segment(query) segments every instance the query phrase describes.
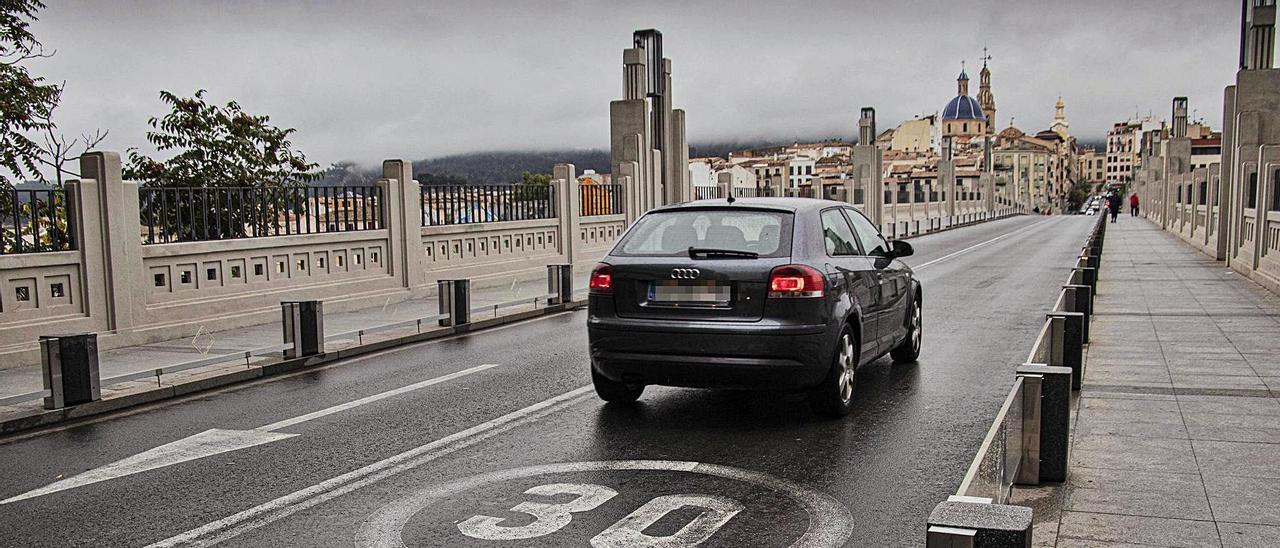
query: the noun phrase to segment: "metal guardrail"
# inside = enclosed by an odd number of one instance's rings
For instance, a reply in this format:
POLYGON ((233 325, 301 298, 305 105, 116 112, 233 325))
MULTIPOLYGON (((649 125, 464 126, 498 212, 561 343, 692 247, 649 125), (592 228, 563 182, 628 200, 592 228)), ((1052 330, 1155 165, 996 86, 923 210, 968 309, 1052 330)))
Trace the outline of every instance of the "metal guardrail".
POLYGON ((5 185, 0 188, 0 255, 62 251, 76 249, 70 220, 74 218, 66 192, 60 188, 40 189, 19 189, 5 185))
POLYGON ((363 340, 365 335, 411 326, 412 325, 416 326, 418 334, 422 332, 422 326, 424 322, 430 323, 448 319, 450 314, 437 314, 431 316, 381 324, 376 326, 343 332, 335 334, 326 335, 327 338, 340 338, 349 337, 353 335, 357 338, 359 344, 363 344, 363 340))
POLYGON ((624 213, 624 207, 623 200, 625 191, 622 184, 590 184, 579 186, 580 206, 580 215, 584 217, 590 216, 615 215, 624 213))
POLYGON ((552 219, 557 217, 555 189, 549 185, 523 184, 495 185, 467 185, 447 184, 443 185, 421 185, 420 190, 420 204, 422 216, 422 226, 434 226, 532 220, 552 219))
POLYGON ((42 399, 51 396, 51 391, 47 389, 43 390, 1 397, 0 398, 0 406, 4 406, 16 404, 38 399, 42 399))
POLYGON ((720 190, 718 186, 693 186, 693 196, 695 200, 713 199, 720 198, 720 190))
POLYGON ((1061 448, 1051 456, 1063 462, 1047 462, 1049 456, 1041 452, 1040 440, 1048 434, 1066 440, 1069 423, 1069 397, 1063 398, 1061 392, 1079 388, 1079 378, 1083 373, 1083 363, 1079 361, 1080 348, 1086 340, 1091 306, 1080 304, 1091 302, 1096 273, 1091 280, 1085 273, 1099 265, 1103 237, 1105 233, 1105 218, 1099 217, 1083 251, 1035 338, 1027 358, 986 435, 954 498, 972 500, 987 500, 997 505, 1006 503, 1014 484, 1038 485, 1047 474, 1055 476, 1059 473, 1065 479, 1067 452, 1061 448), (1054 385, 1053 408, 1048 406, 1050 376, 1059 375, 1057 381, 1066 383, 1063 366, 1070 366, 1070 389, 1063 384, 1054 385), (1047 427, 1045 420, 1057 421, 1047 427), (1070 325, 1071 320, 1083 325, 1070 325))
POLYGON ((201 367, 233 361, 245 360, 246 366, 250 366, 251 357, 265 355, 291 348, 291 344, 280 344, 260 348, 208 357, 198 360, 176 364, 155 369, 139 371, 106 378, 101 380, 101 386, 105 387, 112 385, 155 377, 158 383, 162 375, 175 373, 201 367))
POLYGON ((385 229, 381 216, 382 188, 375 186, 312 187, 308 186, 254 187, 146 187, 138 188, 143 245, 230 239, 385 229))
MULTIPOLYGON (((297 348, 294 343, 287 342, 282 344, 204 357, 199 359, 152 369, 141 370, 101 379, 99 385, 103 387, 154 378, 158 384, 162 382, 163 375, 235 361, 244 360, 245 367, 252 367, 252 357, 283 352, 287 358, 290 350, 297 354, 297 348)), ((441 313, 423 317, 397 321, 328 335, 329 339, 355 337, 359 344, 364 344, 366 335, 414 326, 419 334, 424 331, 423 326, 439 322, 444 325, 445 321, 451 319, 451 313, 441 313)), ((476 307, 466 308, 471 313, 493 312, 496 317, 501 309, 531 304, 535 309, 542 303, 549 305, 559 301, 562 297, 553 284, 553 292, 476 307)), ((13 405, 49 397, 51 393, 48 389, 0 397, 0 405, 13 405)), ((566 274, 560 270, 548 269, 549 282, 555 281, 566 274)), ((586 289, 569 293, 568 298, 575 301, 586 289)), ((451 310, 460 316, 464 316, 462 307, 451 310)), ((324 325, 319 321, 319 330, 324 325)))
POLYGON ((527 304, 532 304, 536 307, 539 301, 549 301, 554 298, 558 297, 558 294, 550 293, 541 295, 497 303, 493 304, 470 308, 471 313, 477 313, 491 311, 496 315, 499 309, 512 307, 527 304))

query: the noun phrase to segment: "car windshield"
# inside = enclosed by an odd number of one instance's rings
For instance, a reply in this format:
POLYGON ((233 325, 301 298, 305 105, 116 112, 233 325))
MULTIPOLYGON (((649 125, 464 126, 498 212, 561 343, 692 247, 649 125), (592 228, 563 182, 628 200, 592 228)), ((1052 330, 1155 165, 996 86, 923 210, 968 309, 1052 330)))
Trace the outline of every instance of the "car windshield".
MULTIPOLYGON (((614 250, 613 255, 630 256, 688 256, 690 248, 703 251, 740 252, 735 256, 744 257, 753 254, 762 257, 789 256, 793 215, 789 213, 738 208, 709 210, 678 210, 654 212, 641 218, 614 250)), ((726 257, 730 254, 704 253, 704 256, 726 257)))

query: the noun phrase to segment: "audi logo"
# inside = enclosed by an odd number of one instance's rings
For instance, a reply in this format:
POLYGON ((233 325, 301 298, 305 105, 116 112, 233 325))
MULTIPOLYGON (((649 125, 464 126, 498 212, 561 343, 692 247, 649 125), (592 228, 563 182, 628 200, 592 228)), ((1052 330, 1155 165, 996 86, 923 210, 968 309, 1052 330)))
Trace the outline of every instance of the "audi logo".
POLYGON ((700 270, 695 268, 676 268, 671 271, 670 277, 674 279, 697 279, 700 275, 700 270))

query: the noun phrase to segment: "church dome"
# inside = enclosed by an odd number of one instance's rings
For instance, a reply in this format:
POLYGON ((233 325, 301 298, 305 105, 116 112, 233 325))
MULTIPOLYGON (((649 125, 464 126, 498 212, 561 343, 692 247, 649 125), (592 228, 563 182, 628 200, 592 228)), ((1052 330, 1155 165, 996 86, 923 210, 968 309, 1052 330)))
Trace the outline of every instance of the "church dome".
POLYGON ((959 95, 951 100, 944 108, 942 114, 943 121, 956 120, 985 120, 985 115, 980 105, 977 100, 967 95, 959 95))

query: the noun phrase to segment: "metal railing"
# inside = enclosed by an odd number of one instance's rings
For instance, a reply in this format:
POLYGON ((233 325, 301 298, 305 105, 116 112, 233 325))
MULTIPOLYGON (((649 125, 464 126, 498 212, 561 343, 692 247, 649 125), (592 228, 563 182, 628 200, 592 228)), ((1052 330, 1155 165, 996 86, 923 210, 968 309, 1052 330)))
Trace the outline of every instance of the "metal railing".
POLYGON ((420 188, 421 196, 422 226, 436 226, 549 219, 557 217, 554 188, 549 185, 523 184, 507 185, 424 185, 420 188))
POLYGON ((720 198, 719 193, 719 187, 715 186, 698 186, 694 185, 693 190, 694 199, 697 200, 713 199, 720 198))
POLYGON ((65 191, 61 189, 20 189, 7 186, 0 188, 0 255, 63 251, 75 249, 69 204, 65 191))
MULTIPOLYGON (((104 387, 137 381, 154 380, 159 386, 163 381, 163 376, 208 366, 224 366, 232 362, 243 362, 243 367, 250 368, 255 365, 253 358, 288 359, 290 349, 296 356, 298 340, 264 347, 205 356, 189 361, 156 368, 149 368, 102 378, 99 386, 104 387)), ((421 317, 399 320, 338 333, 324 334, 332 342, 336 341, 340 348, 345 339, 354 339, 358 345, 366 345, 366 337, 378 333, 413 328, 418 336, 430 330, 446 331, 437 328, 454 326, 450 311, 421 317)), ((580 296, 585 296, 585 289, 577 292, 559 293, 554 290, 547 293, 500 302, 472 307, 467 303, 460 304, 470 314, 458 313, 464 316, 486 313, 490 313, 497 319, 501 310, 522 306, 530 306, 535 309, 565 302, 561 299, 573 300, 580 296)), ((0 406, 20 404, 50 396, 50 388, 23 393, 0 396, 0 406)), ((549 277, 561 274, 549 272, 549 277)))
POLYGON ((624 213, 623 204, 624 189, 622 184, 592 184, 590 185, 580 185, 580 216, 616 215, 624 213))
POLYGON ((145 245, 186 242, 385 229, 381 211, 382 189, 375 186, 338 186, 334 187, 286 186, 282 187, 143 187, 139 189, 139 205, 142 228, 142 240, 145 245))
MULTIPOLYGON (((955 496, 986 498, 997 504, 1005 504, 1014 484, 1038 485, 1041 480, 1042 466, 1046 466, 1042 456, 1040 440, 1045 434, 1043 419, 1048 416, 1069 416, 1068 399, 1059 398, 1053 401, 1063 409, 1046 409, 1048 379, 1045 375, 1024 373, 1020 371, 1001 408, 988 431, 955 496)), ((1093 291, 1096 287, 1096 269, 1099 264, 1105 226, 1104 219, 1099 218, 1086 246, 1067 279, 1037 335, 1023 366, 1042 371, 1066 371, 1061 367, 1070 367, 1070 390, 1079 389, 1083 373, 1082 346, 1087 341, 1093 291)), ((1058 466, 1065 472, 1066 451, 1059 453, 1063 462, 1046 465, 1051 468, 1058 466)), ((1052 432, 1065 442, 1068 432, 1052 432)))

